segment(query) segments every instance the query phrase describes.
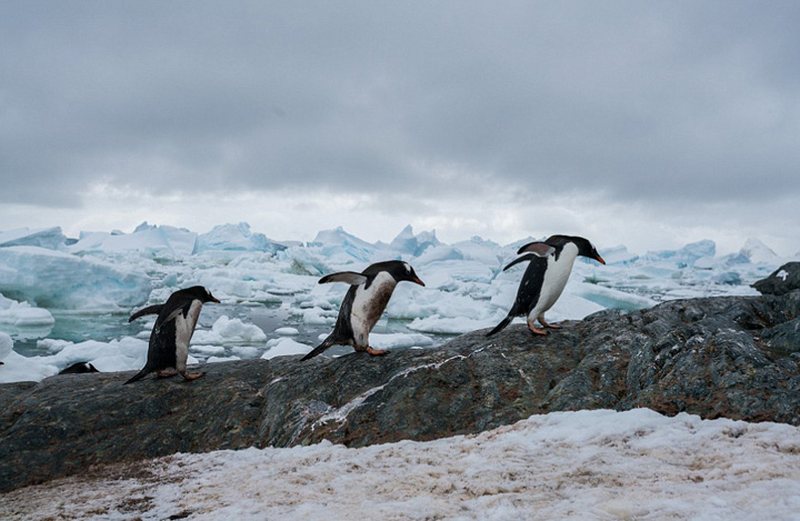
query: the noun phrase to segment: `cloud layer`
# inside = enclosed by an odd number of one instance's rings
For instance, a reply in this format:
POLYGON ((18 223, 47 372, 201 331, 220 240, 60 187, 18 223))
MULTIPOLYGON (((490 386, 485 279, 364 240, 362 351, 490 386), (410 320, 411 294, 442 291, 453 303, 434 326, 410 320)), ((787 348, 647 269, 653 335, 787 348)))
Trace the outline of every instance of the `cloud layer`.
POLYGON ((800 40, 800 7, 795 3, 682 2, 664 3, 618 2, 441 2, 416 4, 381 2, 92 3, 12 2, 0 7, 0 204, 81 208, 93 187, 108 186, 153 195, 233 194, 251 191, 310 191, 340 195, 458 201, 475 194, 523 205, 576 193, 612 204, 660 205, 681 204, 738 206, 769 205, 778 192, 785 201, 800 200, 800 40))

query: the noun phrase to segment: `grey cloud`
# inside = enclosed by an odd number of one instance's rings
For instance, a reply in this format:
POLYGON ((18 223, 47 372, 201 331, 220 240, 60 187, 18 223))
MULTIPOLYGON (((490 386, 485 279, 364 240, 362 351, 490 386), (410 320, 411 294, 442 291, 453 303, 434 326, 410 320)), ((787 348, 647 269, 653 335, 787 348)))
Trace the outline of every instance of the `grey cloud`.
POLYGON ((800 196, 798 131, 800 127, 798 8, 795 4, 590 2, 457 2, 414 5, 376 2, 332 3, 106 3, 19 2, 0 5, 0 183, 0 201, 61 205, 78 204, 81 192, 98 180, 160 191, 323 187, 335 192, 455 194, 476 190, 474 180, 531 193, 600 190, 619 200, 714 199, 723 201, 768 198, 776 189, 800 196), (454 182, 452 172, 463 171, 470 182, 454 182))

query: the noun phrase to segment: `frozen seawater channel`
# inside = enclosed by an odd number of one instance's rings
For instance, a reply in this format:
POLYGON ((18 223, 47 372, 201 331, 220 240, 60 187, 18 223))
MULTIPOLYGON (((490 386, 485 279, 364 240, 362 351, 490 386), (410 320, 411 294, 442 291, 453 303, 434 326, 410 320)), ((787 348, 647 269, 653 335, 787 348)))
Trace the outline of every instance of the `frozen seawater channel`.
MULTIPOLYGON (((243 359, 258 358, 267 351, 269 341, 289 336, 295 341, 313 347, 319 343, 321 336, 328 335, 334 324, 312 324, 304 322, 302 316, 293 314, 279 304, 262 305, 220 304, 205 305, 189 352, 197 359, 202 362, 213 356, 219 359, 243 359), (257 326, 267 338, 239 341, 221 341, 217 338, 210 342, 202 340, 211 332, 214 325, 223 316, 240 321, 244 327, 257 326), (216 349, 194 348, 212 343, 216 349), (297 333, 287 334, 288 328, 294 329, 297 333)), ((136 337, 146 341, 149 336, 155 316, 143 317, 128 324, 128 315, 117 313, 96 314, 54 310, 55 325, 42 331, 31 331, 28 337, 25 331, 10 331, 14 341, 14 352, 27 357, 45 356, 52 353, 52 346, 40 341, 43 337, 77 343, 91 340, 106 342, 126 337, 136 337)), ((419 337, 419 333, 408 328, 410 320, 394 319, 384 316, 372 331, 377 338, 384 334, 403 333, 419 337)), ((440 344, 454 335, 426 334, 430 341, 420 342, 427 347, 440 344)), ((353 352, 350 346, 334 346, 325 353, 334 356, 353 352)), ((391 348, 402 349, 407 348, 402 344, 391 348)))

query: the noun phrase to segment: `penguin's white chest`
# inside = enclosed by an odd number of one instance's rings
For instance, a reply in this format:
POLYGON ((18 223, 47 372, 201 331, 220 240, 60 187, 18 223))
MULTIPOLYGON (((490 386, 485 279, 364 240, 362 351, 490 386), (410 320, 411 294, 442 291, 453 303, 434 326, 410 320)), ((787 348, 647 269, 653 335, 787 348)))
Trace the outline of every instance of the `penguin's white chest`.
POLYGON ((176 358, 180 366, 182 361, 184 366, 188 356, 188 349, 191 338, 195 329, 202 306, 201 300, 193 300, 185 318, 183 313, 179 313, 175 320, 176 338, 176 358))
POLYGON ((534 318, 551 308, 562 294, 570 275, 576 258, 578 253, 578 248, 572 243, 567 243, 562 250, 557 260, 552 256, 548 257, 548 265, 544 275, 540 296, 532 314, 534 318))
POLYGON ((396 286, 396 281, 389 273, 380 272, 373 280, 367 289, 364 285, 359 286, 356 291, 351 311, 351 326, 356 344, 363 347, 368 346, 368 335, 383 313, 396 286))

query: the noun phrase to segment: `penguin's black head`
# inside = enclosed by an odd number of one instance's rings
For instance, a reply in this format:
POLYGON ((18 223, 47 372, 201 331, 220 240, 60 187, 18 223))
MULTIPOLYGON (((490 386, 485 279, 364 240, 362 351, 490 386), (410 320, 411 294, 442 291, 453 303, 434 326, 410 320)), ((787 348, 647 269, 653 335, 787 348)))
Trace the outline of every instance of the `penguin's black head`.
POLYGON ((572 237, 571 239, 574 244, 578 247, 578 255, 588 257, 593 259, 597 261, 602 264, 606 264, 604 260, 597 251, 594 245, 588 240, 582 237, 572 237))
POLYGON ((424 282, 418 277, 413 268, 406 262, 397 260, 399 261, 388 261, 384 263, 385 267, 385 271, 389 272, 397 282, 406 281, 412 282, 421 286, 425 286, 424 282))
POLYGON ((195 286, 181 290, 196 299, 204 303, 209 302, 220 303, 220 301, 211 294, 209 290, 202 286, 195 286))

